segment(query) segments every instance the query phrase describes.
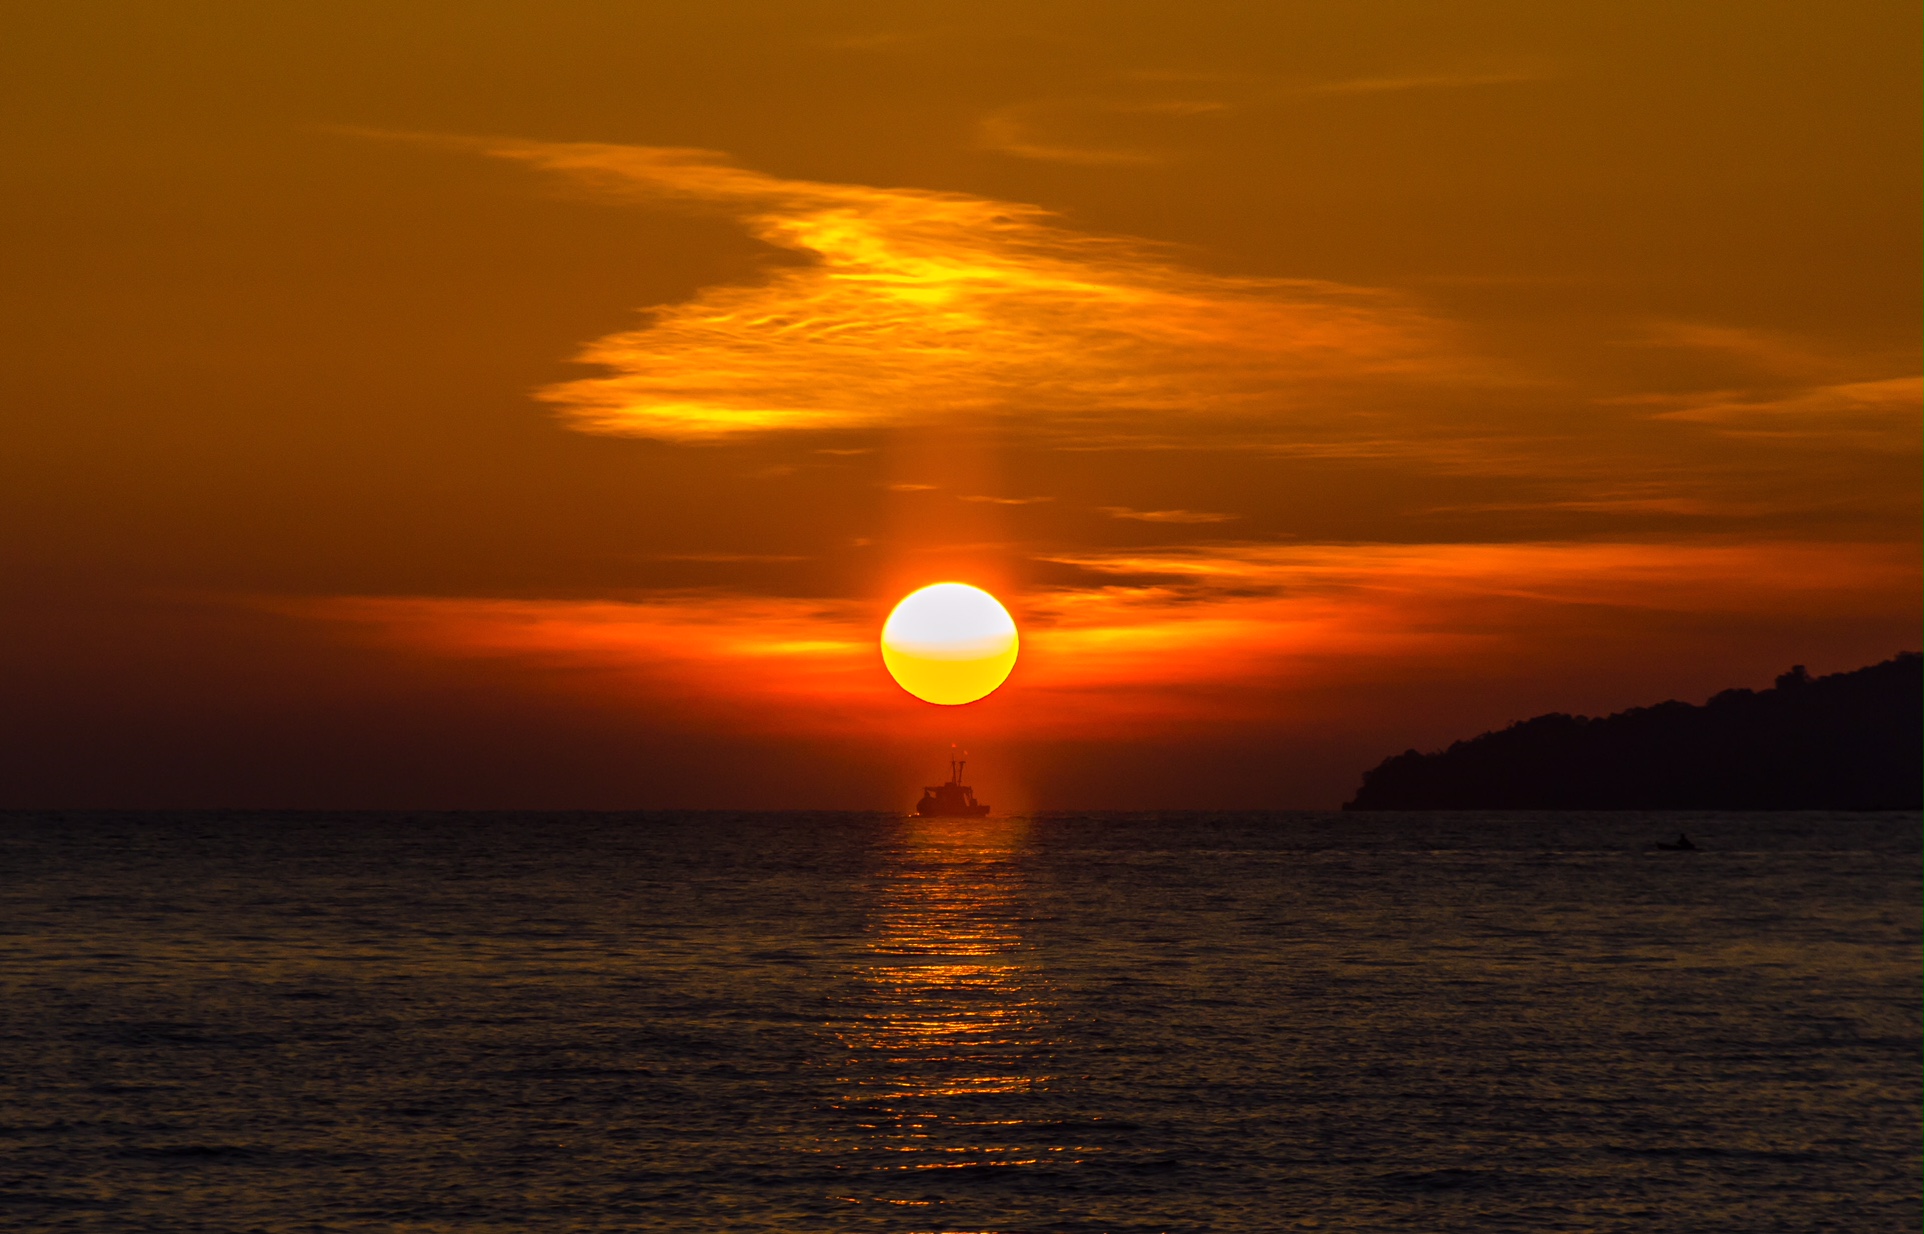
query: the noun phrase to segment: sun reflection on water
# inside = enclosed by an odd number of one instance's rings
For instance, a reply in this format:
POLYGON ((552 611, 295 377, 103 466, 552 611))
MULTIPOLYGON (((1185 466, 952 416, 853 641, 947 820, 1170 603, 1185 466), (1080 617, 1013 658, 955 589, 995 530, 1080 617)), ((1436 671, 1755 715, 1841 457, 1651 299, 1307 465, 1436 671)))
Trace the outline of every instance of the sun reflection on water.
POLYGON ((855 1203, 917 1207, 940 1206, 946 1198, 929 1190, 962 1172, 1072 1163, 1079 1150, 1055 1141, 1050 1129, 1028 1116, 1029 1099, 1049 1087, 1056 1040, 1047 989, 1023 933, 1025 870, 1021 859, 1029 824, 1024 819, 910 820, 904 824, 879 873, 851 1013, 838 1035, 848 1050, 836 1097, 849 1129, 835 1150, 855 1192, 842 1198, 855 1203))

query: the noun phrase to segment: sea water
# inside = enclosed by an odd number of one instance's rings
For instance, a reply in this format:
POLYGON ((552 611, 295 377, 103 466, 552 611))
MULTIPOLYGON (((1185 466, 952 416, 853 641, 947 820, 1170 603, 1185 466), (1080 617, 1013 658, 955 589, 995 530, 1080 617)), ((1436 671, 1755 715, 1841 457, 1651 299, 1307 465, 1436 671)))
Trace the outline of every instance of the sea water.
POLYGON ((1128 814, 948 821, 854 814, 37 814, 0 817, 0 1227, 52 1231, 1273 1231, 1903 1231, 1919 1226, 1919 821, 1916 815, 1128 814), (1654 850, 1685 830, 1699 852, 1654 850))

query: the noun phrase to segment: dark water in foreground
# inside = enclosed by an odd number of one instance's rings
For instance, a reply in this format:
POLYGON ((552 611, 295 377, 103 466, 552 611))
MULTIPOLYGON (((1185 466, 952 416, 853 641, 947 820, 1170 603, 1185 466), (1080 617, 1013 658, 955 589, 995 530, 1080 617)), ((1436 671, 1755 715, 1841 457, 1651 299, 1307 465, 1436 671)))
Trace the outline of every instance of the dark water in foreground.
POLYGON ((1270 1230, 1914 1231, 1919 1205, 1919 819, 1904 816, 1548 816, 1120 815, 930 823, 861 815, 14 815, 0 821, 0 1227, 57 1230, 1265 1231, 1270 1230), (1704 847, 1693 855, 1646 850, 1683 827, 1704 847))

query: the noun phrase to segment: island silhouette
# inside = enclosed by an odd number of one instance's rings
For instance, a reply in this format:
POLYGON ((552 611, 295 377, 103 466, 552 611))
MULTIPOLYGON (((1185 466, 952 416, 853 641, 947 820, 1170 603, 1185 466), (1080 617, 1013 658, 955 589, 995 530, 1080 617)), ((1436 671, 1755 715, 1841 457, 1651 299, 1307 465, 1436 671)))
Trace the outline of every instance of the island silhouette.
POLYGON ((1909 651, 1865 668, 1812 678, 1800 664, 1776 679, 1773 689, 1726 689, 1699 706, 1673 700, 1595 718, 1552 712, 1428 753, 1411 749, 1368 770, 1346 810, 1523 809, 1916 810, 1924 800, 1924 659, 1909 651))

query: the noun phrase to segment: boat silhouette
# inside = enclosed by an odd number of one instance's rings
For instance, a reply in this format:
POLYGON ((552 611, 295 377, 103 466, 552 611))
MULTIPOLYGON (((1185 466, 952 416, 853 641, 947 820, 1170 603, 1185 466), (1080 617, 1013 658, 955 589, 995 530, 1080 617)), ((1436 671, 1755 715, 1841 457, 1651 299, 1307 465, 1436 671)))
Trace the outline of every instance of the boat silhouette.
POLYGON ((965 759, 951 758, 951 776, 947 783, 925 787, 923 796, 916 806, 915 814, 924 817, 983 817, 989 813, 990 806, 977 802, 971 786, 961 783, 961 774, 966 764, 965 759))

